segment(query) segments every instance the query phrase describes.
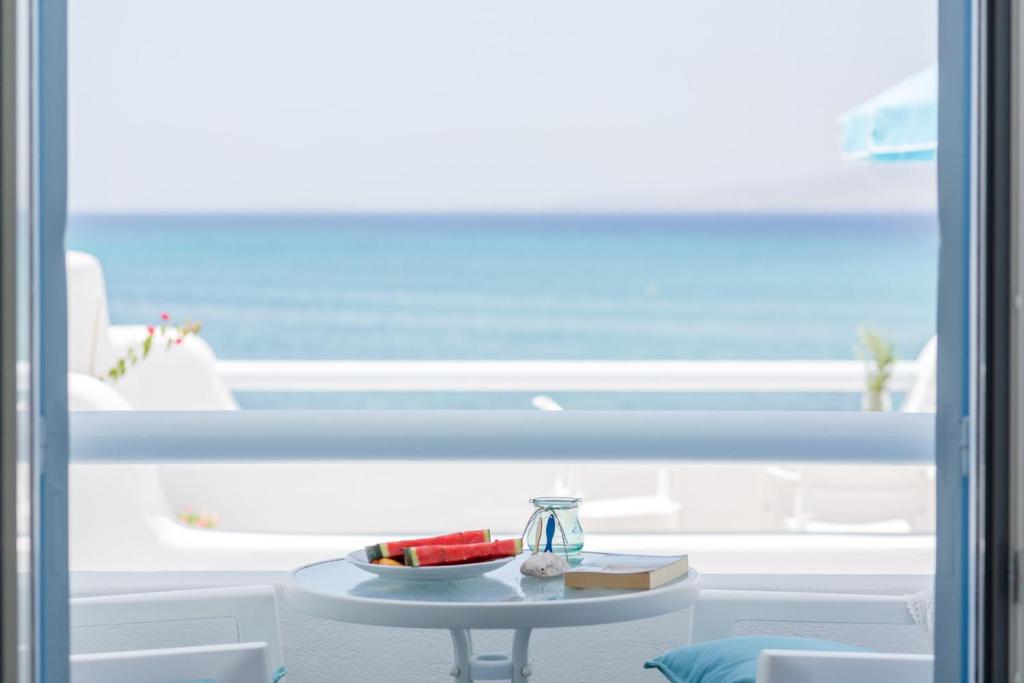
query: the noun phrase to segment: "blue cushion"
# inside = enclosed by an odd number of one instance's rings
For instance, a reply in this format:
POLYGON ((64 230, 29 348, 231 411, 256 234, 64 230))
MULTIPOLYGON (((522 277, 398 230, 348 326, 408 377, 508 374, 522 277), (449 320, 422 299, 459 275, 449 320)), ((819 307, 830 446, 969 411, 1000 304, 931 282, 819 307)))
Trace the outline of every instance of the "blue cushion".
POLYGON ((645 662, 645 668, 657 668, 671 683, 755 683, 759 654, 764 649, 865 652, 869 649, 830 641, 795 637, 739 637, 705 642, 677 649, 645 662))
MULTIPOLYGON (((273 678, 272 683, 278 683, 282 681, 287 672, 287 668, 281 665, 273 674, 273 678)), ((201 679, 203 680, 189 681, 183 681, 180 683, 217 683, 212 679, 201 679)))

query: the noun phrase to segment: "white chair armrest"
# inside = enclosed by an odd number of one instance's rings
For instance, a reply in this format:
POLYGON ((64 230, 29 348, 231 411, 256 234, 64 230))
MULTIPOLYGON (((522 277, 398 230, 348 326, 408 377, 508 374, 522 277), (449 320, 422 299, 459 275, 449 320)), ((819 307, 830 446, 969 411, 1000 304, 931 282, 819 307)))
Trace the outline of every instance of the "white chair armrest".
POLYGON ((756 683, 864 683, 931 683, 933 678, 934 659, 929 655, 889 654, 883 653, 798 651, 766 650, 760 653, 756 683))
POLYGON ((189 681, 214 680, 223 683, 271 683, 267 680, 268 660, 267 643, 249 643, 128 651, 95 654, 75 655, 71 657, 72 680, 76 683, 110 683, 117 681, 140 683, 164 683, 168 681, 189 681))
POLYGON ((68 408, 72 411, 85 411, 94 410, 113 411, 132 410, 131 404, 109 383, 103 382, 91 376, 79 373, 71 372, 68 376, 68 408))

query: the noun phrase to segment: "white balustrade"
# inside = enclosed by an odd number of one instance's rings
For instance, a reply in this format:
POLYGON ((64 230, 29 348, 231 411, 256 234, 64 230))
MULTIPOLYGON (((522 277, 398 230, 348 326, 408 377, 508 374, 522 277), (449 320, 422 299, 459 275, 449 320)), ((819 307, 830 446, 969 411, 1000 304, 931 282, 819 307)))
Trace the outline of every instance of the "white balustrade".
MULTIPOLYGON (((218 360, 217 370, 230 389, 236 391, 289 392, 690 392, 821 392, 854 393, 864 390, 865 366, 859 361, 831 360, 761 360, 641 361, 484 361, 264 360, 218 360)), ((889 389, 901 393, 911 387, 919 371, 915 361, 896 362, 889 389)))

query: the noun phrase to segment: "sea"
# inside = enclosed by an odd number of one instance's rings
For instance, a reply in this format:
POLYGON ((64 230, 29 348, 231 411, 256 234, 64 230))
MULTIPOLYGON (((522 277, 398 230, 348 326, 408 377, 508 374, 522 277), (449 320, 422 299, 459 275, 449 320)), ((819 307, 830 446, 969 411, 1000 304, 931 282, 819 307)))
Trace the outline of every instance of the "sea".
MULTIPOLYGON (((938 233, 936 216, 929 214, 399 214, 236 214, 72 215, 66 246, 96 255, 104 269, 113 324, 156 322, 164 311, 175 320, 201 320, 203 336, 222 359, 689 359, 852 359, 858 327, 873 328, 893 342, 900 358, 913 359, 935 330, 938 233)), ((566 393, 551 396, 568 409, 856 409, 858 397, 847 394, 610 394, 566 393)), ((297 394, 256 392, 237 395, 241 406, 252 409, 530 409, 531 394, 297 394)))

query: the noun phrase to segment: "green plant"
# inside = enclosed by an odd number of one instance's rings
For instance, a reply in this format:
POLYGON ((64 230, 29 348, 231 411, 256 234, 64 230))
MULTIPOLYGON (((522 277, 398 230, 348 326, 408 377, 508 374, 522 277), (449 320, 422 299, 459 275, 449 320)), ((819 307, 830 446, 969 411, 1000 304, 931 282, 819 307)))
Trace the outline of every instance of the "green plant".
POLYGON ((869 328, 858 328, 858 343, 854 346, 858 357, 865 363, 866 371, 866 387, 868 392, 877 396, 884 394, 891 378, 893 369, 896 359, 894 345, 888 341, 878 332, 869 328))
POLYGON ((139 344, 129 346, 121 357, 117 358, 115 362, 100 379, 104 380, 109 379, 115 382, 125 375, 129 367, 136 365, 149 356, 152 350, 157 332, 162 336, 166 336, 165 350, 170 350, 173 346, 182 344, 185 338, 191 335, 197 335, 203 326, 201 322, 186 321, 182 323, 172 323, 168 313, 164 312, 160 316, 162 322, 158 325, 147 325, 147 337, 139 344))

